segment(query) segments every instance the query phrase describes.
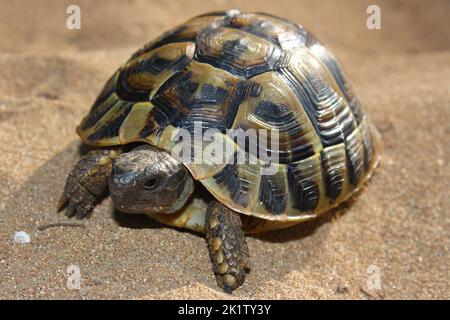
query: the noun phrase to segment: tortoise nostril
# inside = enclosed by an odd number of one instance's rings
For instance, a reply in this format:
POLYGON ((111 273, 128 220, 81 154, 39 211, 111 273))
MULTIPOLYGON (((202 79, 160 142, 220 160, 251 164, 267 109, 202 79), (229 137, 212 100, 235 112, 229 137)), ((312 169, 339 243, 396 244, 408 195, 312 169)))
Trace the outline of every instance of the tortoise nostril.
POLYGON ((151 178, 145 182, 144 185, 144 189, 149 190, 153 189, 158 185, 159 181, 157 178, 151 178))

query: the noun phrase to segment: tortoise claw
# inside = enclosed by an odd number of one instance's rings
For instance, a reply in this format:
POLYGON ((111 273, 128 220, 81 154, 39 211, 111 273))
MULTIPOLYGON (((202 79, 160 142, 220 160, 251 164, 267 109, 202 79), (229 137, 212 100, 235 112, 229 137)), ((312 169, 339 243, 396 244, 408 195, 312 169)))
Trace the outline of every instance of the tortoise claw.
POLYGON ((76 204, 74 202, 70 201, 67 207, 65 215, 70 218, 73 217, 76 211, 76 204))
POLYGON ((97 202, 101 197, 106 189, 108 184, 108 178, 112 168, 112 162, 113 156, 118 152, 107 150, 96 150, 88 153, 78 162, 68 176, 63 192, 58 202, 57 207, 58 212, 67 207, 65 215, 70 218, 83 219, 91 214, 97 202))
POLYGON ((57 212, 59 212, 63 210, 66 206, 68 202, 69 199, 65 193, 63 193, 60 197, 56 207, 57 212))
POLYGON ((77 219, 82 219, 90 215, 95 207, 95 203, 97 202, 97 198, 91 194, 86 190, 79 188, 74 194, 70 195, 66 201, 66 203, 61 210, 66 206, 68 206, 66 210, 65 215, 70 218, 74 217, 77 219))

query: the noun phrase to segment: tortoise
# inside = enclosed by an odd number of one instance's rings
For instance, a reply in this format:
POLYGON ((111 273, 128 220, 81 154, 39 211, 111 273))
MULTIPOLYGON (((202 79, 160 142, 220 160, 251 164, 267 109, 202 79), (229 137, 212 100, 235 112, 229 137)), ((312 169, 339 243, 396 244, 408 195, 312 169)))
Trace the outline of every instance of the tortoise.
POLYGON ((349 198, 370 178, 379 161, 380 140, 378 132, 365 114, 337 60, 324 46, 302 27, 282 18, 262 13, 247 13, 231 10, 200 15, 169 31, 139 49, 110 78, 77 130, 84 144, 91 147, 69 174, 58 207, 58 212, 67 207, 66 216, 81 218, 90 215, 99 199, 109 190, 115 208, 121 212, 146 214, 162 223, 206 234, 207 244, 217 283, 225 292, 231 293, 243 283, 250 266, 246 234, 283 228, 315 218, 349 198), (179 144, 174 142, 173 136, 183 130, 193 136, 198 121, 202 123, 201 134, 212 128, 231 148, 224 161, 214 162, 205 157, 200 161, 175 156, 173 152, 179 144), (235 162, 237 150, 249 155, 250 149, 229 138, 228 129, 259 130, 278 133, 278 141, 259 138, 256 143, 263 150, 278 155, 277 161, 269 164, 274 170, 267 175, 264 157, 252 155, 253 161, 235 162))

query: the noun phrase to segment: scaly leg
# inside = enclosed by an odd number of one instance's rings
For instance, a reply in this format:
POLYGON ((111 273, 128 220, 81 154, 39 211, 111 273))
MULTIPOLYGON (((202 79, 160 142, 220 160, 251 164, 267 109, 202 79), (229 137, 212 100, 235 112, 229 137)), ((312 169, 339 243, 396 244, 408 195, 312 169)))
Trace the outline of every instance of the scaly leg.
POLYGON ((205 228, 206 226, 206 236, 211 260, 217 283, 225 292, 231 293, 244 282, 246 272, 250 270, 250 266, 247 243, 242 228, 242 223, 239 214, 235 212, 216 201, 212 201, 209 205, 207 210, 205 228))
POLYGON ((100 150, 93 150, 84 155, 69 174, 67 178, 63 193, 61 196, 56 209, 60 211, 67 206, 66 214, 69 218, 74 216, 78 219, 82 219, 93 211, 95 205, 105 191, 108 186, 108 178, 111 172, 113 163, 113 159, 117 157, 121 152, 117 150, 111 150, 104 149, 100 150))

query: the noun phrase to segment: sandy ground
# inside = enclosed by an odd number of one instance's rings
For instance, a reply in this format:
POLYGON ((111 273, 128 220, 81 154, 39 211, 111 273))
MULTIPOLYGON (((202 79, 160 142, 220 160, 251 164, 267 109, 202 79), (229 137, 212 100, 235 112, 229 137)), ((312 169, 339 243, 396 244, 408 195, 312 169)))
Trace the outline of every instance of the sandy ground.
POLYGON ((55 203, 62 189, 67 173, 78 158, 79 141, 74 129, 88 109, 106 80, 119 64, 138 47, 163 31, 199 13, 226 8, 268 12, 288 18, 305 26, 334 51, 342 62, 366 111, 382 133, 384 144, 382 163, 368 186, 350 203, 315 221, 280 231, 248 238, 253 268, 245 283, 232 297, 241 298, 278 298, 283 299, 330 298, 339 299, 450 298, 449 262, 450 238, 449 162, 450 114, 450 1, 376 1, 382 8, 382 30, 369 31, 365 26, 367 1, 252 1, 10 1, 0 0, 0 298, 230 298, 216 287, 204 239, 198 235, 162 226, 145 217, 129 216, 114 212, 109 198, 97 207, 91 219, 82 222, 85 228, 61 227, 39 231, 37 227, 51 223, 72 221, 55 212, 55 203), (82 30, 66 30, 65 25, 67 5, 76 2, 82 11, 82 30), (79 266, 83 281, 79 291, 66 288, 67 267, 72 264, 79 266), (10 239, 18 229, 30 233, 32 243, 24 245, 15 243, 10 239), (370 289, 367 284, 372 268, 380 268, 380 289, 370 289))

